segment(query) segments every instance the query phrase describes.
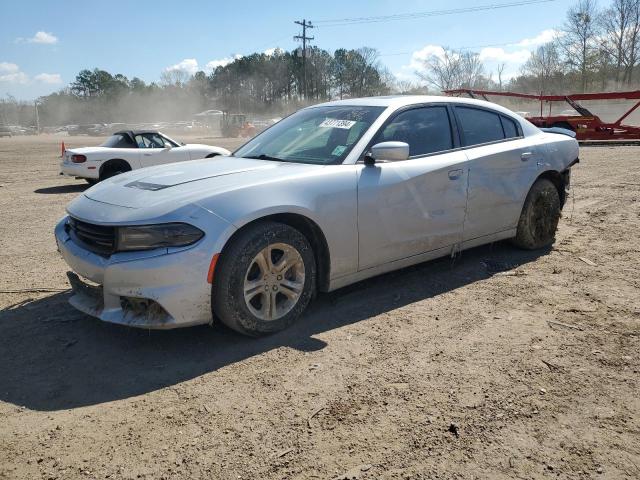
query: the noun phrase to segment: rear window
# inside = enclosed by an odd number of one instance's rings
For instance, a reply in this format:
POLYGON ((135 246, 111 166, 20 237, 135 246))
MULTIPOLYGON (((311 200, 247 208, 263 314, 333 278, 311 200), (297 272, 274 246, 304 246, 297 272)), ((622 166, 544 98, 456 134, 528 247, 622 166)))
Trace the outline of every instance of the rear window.
POLYGON ((114 134, 107 139, 101 146, 105 147, 114 148, 136 148, 136 146, 131 140, 129 136, 125 134, 114 134))
POLYGON ((518 130, 514 121, 506 117, 501 116, 502 123, 504 131, 505 138, 515 138, 520 136, 518 130))
POLYGON ((457 116, 460 122, 460 127, 465 146, 469 146, 493 142, 501 140, 505 138, 500 117, 498 114, 476 108, 456 107, 457 116))

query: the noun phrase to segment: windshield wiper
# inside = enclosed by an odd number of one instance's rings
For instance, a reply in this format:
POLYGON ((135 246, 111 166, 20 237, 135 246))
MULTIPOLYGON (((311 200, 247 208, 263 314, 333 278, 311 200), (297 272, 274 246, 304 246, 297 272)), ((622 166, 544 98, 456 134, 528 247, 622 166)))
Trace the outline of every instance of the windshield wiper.
POLYGON ((266 160, 275 161, 286 162, 286 160, 268 155, 264 154, 259 154, 261 155, 253 156, 246 156, 243 158, 252 159, 266 160))

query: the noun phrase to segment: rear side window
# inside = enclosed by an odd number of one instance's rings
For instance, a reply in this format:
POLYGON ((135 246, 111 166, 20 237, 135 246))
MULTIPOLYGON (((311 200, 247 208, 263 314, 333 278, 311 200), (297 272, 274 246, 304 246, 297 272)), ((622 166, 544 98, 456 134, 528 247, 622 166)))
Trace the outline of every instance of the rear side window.
POLYGON ((476 108, 456 107, 457 116, 460 122, 460 127, 465 146, 469 146, 493 142, 501 140, 505 138, 500 117, 498 114, 476 108))
POLYGON ((502 123, 504 131, 505 138, 515 138, 520 136, 518 130, 514 121, 506 117, 501 116, 502 123))
POLYGON ((412 109, 398 114, 380 133, 374 143, 389 141, 399 141, 408 143, 410 147, 410 157, 419 156, 453 149, 453 142, 448 112, 446 106, 432 106, 412 109))
POLYGON ((116 148, 134 148, 137 146, 131 140, 128 134, 114 134, 107 139, 101 146, 105 147, 116 148))

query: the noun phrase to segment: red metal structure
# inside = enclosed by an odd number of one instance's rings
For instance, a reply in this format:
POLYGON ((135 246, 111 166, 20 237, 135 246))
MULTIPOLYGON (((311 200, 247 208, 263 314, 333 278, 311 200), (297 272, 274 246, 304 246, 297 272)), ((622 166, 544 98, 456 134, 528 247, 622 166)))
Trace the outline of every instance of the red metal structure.
POLYGON ((577 140, 640 140, 640 126, 625 125, 621 122, 640 107, 640 91, 574 94, 568 95, 544 95, 526 94, 511 92, 468 89, 446 90, 445 94, 454 96, 467 95, 472 98, 481 98, 488 101, 487 96, 494 96, 507 97, 539 101, 540 105, 540 116, 525 115, 528 120, 538 127, 558 127, 574 130, 577 140), (595 100, 624 100, 635 101, 634 105, 626 111, 614 122, 605 122, 578 102, 595 100), (566 102, 572 109, 576 111, 578 115, 551 115, 551 102, 566 102), (549 114, 544 115, 545 101, 549 107, 549 114))

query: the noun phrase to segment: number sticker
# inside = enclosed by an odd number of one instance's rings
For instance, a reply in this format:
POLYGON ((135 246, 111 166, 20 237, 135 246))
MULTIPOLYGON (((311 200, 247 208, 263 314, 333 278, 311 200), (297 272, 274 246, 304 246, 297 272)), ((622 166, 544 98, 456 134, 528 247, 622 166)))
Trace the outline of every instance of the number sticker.
POLYGON ((355 126, 356 121, 348 120, 344 120, 327 118, 318 126, 324 128, 329 128, 350 129, 354 124, 355 126))

